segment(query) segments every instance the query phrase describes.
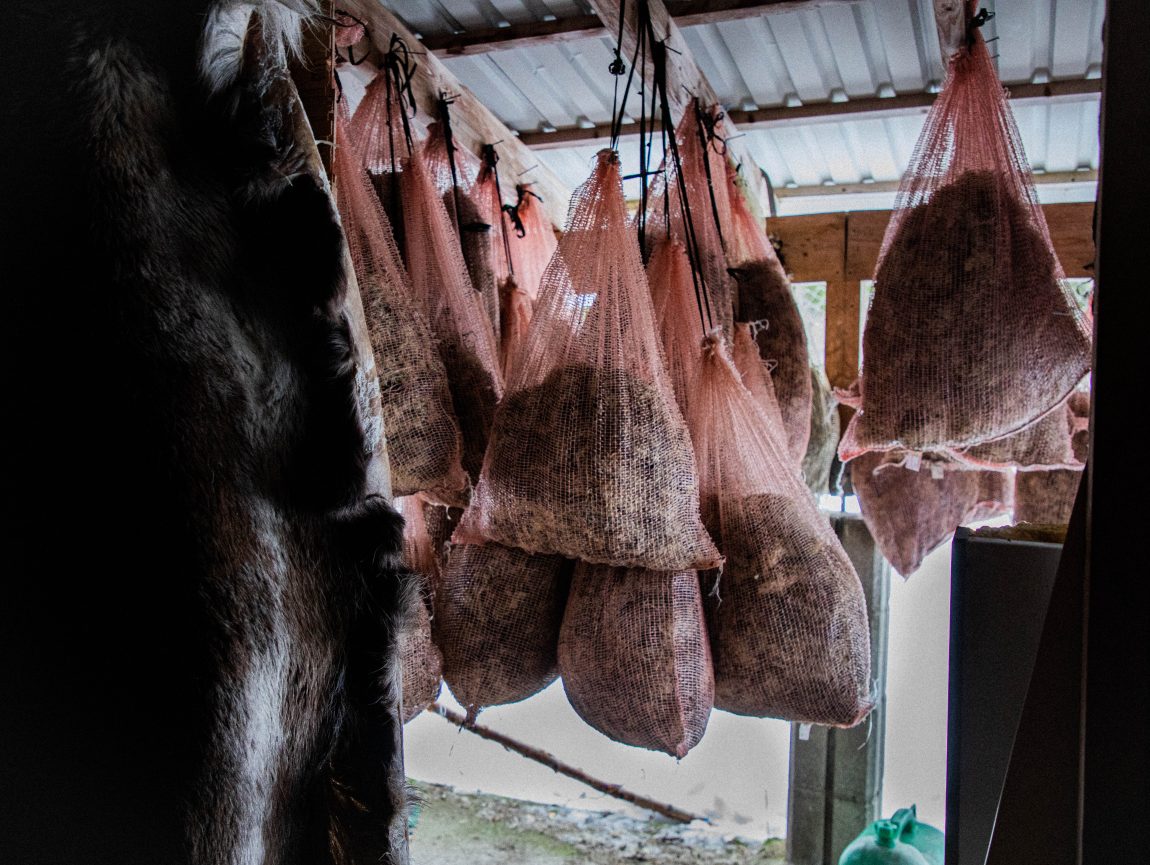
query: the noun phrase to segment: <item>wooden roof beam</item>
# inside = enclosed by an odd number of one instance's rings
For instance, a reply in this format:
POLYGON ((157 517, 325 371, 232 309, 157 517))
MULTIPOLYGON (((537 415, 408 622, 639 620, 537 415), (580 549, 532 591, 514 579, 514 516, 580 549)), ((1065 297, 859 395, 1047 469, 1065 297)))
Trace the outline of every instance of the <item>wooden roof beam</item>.
MULTIPOLYGON (((912 111, 926 111, 938 96, 934 92, 901 94, 893 97, 852 99, 844 102, 821 102, 789 107, 774 107, 751 110, 732 109, 726 112, 729 120, 743 132, 790 123, 806 123, 847 119, 852 116, 871 115, 903 115, 912 111)), ((1007 86, 1011 100, 1052 99, 1070 100, 1101 93, 1101 79, 1072 79, 1038 84, 1025 83, 1007 86)), ((551 133, 520 131, 521 142, 535 149, 547 149, 591 144, 609 138, 609 123, 590 127, 563 127, 551 133)), ((622 130, 622 135, 637 134, 638 124, 626 124, 622 130)))
MULTIPOLYGON (((496 144, 501 163, 500 176, 503 198, 510 203, 515 200, 514 186, 518 177, 529 183, 542 200, 542 205, 555 227, 564 227, 571 190, 505 125, 432 54, 416 56, 417 69, 411 83, 420 117, 426 122, 437 119, 437 104, 442 92, 454 96, 451 111, 453 135, 458 145, 478 156, 484 144, 496 144)), ((415 50, 418 43, 411 31, 378 0, 340 0, 340 6, 365 23, 372 46, 371 61, 379 61, 389 44, 392 34, 396 34, 415 50)))
MULTIPOLYGON (((440 57, 463 56, 610 35, 599 15, 590 14, 546 21, 512 23, 504 27, 476 29, 459 33, 421 34, 422 42, 429 51, 440 57)), ((667 12, 679 27, 751 18, 774 12, 836 4, 860 2, 860 0, 701 0, 666 0, 667 12)))

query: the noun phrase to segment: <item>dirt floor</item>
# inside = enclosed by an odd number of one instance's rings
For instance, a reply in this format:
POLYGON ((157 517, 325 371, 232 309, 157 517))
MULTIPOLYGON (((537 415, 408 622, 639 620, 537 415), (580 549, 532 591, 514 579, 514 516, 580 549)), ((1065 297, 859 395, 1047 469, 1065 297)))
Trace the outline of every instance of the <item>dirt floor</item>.
POLYGON ((576 862, 591 865, 646 862, 681 865, 783 865, 784 846, 781 839, 771 839, 763 843, 722 835, 698 822, 687 827, 656 817, 641 819, 609 812, 585 811, 484 795, 460 793, 444 786, 414 783, 422 802, 414 808, 411 847, 413 865, 557 865, 576 862))

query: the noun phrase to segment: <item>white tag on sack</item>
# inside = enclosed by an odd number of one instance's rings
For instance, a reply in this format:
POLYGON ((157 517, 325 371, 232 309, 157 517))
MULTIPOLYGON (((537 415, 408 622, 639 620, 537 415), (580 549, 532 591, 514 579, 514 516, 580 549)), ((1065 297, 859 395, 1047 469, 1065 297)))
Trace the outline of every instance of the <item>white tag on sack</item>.
POLYGON ((919 472, 921 465, 921 454, 916 452, 908 452, 904 465, 905 468, 911 471, 919 472))
POLYGON ((930 468, 932 479, 939 481, 944 478, 944 466, 938 462, 933 462, 930 468))
POLYGON ((800 723, 799 725, 798 736, 800 741, 809 741, 812 727, 812 724, 808 723, 800 723))

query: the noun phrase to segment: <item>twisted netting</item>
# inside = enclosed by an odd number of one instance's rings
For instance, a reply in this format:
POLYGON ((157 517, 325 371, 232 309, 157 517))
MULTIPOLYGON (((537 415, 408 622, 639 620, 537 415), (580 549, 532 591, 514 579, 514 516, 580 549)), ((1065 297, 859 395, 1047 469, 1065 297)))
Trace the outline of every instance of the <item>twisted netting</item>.
MULTIPOLYGON (((734 289, 723 248, 722 228, 716 222, 707 170, 708 162, 716 165, 713 143, 706 143, 700 128, 698 105, 692 100, 673 132, 678 150, 682 184, 690 214, 690 226, 686 221, 678 169, 665 159, 663 171, 657 174, 648 199, 646 235, 649 248, 669 237, 688 248, 693 235, 699 255, 697 264, 710 304, 711 319, 707 324, 721 326, 728 337, 733 320, 734 289)), ((724 170, 714 178, 714 188, 720 192, 726 174, 724 170)))
POLYGON ((771 367, 771 375, 780 411, 786 428, 788 448, 797 466, 806 454, 810 436, 813 393, 810 369, 811 365, 805 328, 788 276, 767 236, 762 222, 754 217, 745 198, 738 189, 737 178, 733 166, 723 173, 729 217, 725 234, 728 252, 727 261, 736 284, 737 308, 736 320, 750 324, 760 355, 771 367))
POLYGON ((720 557, 699 521, 697 475, 688 435, 663 367, 646 278, 633 232, 628 230, 617 155, 607 149, 599 154, 591 177, 574 193, 567 230, 544 276, 532 323, 513 369, 507 395, 496 416, 484 468, 458 536, 460 540, 487 538, 534 552, 556 553, 593 563, 670 570, 715 566, 720 557))
POLYGON ((497 405, 503 394, 503 386, 494 334, 480 295, 472 288, 455 229, 421 158, 407 160, 401 175, 407 265, 414 294, 424 305, 449 379, 455 412, 463 437, 463 466, 472 478, 478 477, 497 405))
POLYGON ((1053 469, 1057 468, 1072 469, 1081 467, 1081 462, 1075 458, 1072 440, 1074 417, 1067 402, 1063 402, 1051 412, 1014 434, 982 443, 956 453, 956 458, 968 465, 987 468, 1007 468, 1014 467, 1024 470, 1053 469))
POLYGON ((510 233, 511 260, 517 283, 534 301, 538 296, 543 274, 558 246, 558 240, 550 220, 541 205, 540 199, 525 186, 519 189, 519 200, 516 206, 516 215, 523 234, 517 229, 510 233))
POLYGON ((533 555, 495 542, 453 545, 435 595, 434 638, 443 655, 444 677, 453 694, 473 718, 483 707, 518 702, 542 690, 557 677, 557 643, 569 582, 569 563, 561 557, 533 555))
POLYGON ((898 452, 868 452, 849 462, 851 482, 865 522, 884 556, 899 574, 906 578, 918 570, 927 555, 946 541, 977 507, 980 499, 980 472, 958 470, 951 464, 926 459, 918 469, 906 467, 906 454, 898 452))
POLYGON ((786 434, 785 425, 778 402, 772 378, 762 359, 751 332, 751 325, 737 322, 734 326, 731 353, 732 359, 744 385, 754 398, 756 403, 764 412, 773 438, 778 442, 786 434))
POLYGON ((838 403, 825 373, 820 367, 811 366, 812 398, 810 436, 802 465, 802 474, 811 492, 816 495, 835 493, 831 489, 832 473, 841 431, 838 403))
POLYGON ((772 433, 767 416, 746 388, 720 340, 714 334, 705 342, 687 419, 698 456, 703 519, 727 560, 721 576, 706 600, 714 660, 716 706, 736 713, 848 727, 860 721, 871 708, 869 629, 861 583, 840 543, 804 486, 780 436, 772 433))
POLYGON ((567 697, 575 711, 592 727, 618 742, 682 757, 701 740, 707 725, 714 696, 714 681, 698 577, 696 571, 662 572, 581 564, 576 564, 559 639, 559 667, 567 697))
POLYGON ((677 403, 682 412, 686 414, 694 383, 693 379, 698 373, 698 361, 693 352, 680 350, 681 345, 692 346, 699 344, 706 332, 694 293, 691 265, 686 250, 678 240, 668 237, 656 244, 648 262, 647 273, 658 332, 668 374, 677 403))
POLYGON ((865 450, 884 450, 899 446, 916 451, 964 448, 1018 431, 1058 406, 1087 371, 1090 349, 1085 319, 1061 281, 1062 271, 1054 253, 1013 117, 981 34, 974 31, 969 48, 953 57, 942 92, 932 107, 902 183, 880 253, 873 296, 864 333, 861 409, 852 419, 839 451, 845 461, 865 450))
POLYGON ((442 656, 432 639, 430 612, 432 600, 432 589, 437 577, 437 565, 423 518, 423 501, 417 496, 396 498, 395 505, 405 520, 403 538, 403 557, 405 566, 419 577, 419 598, 413 603, 401 628, 398 639, 402 682, 402 715, 404 724, 414 718, 437 698, 441 687, 443 662, 442 656))
POLYGON ((341 101, 337 116, 337 140, 333 161, 338 206, 364 306, 372 346, 376 356, 393 491, 400 496, 423 491, 442 502, 463 504, 469 484, 460 462, 462 447, 446 372, 437 351, 424 310, 413 300, 409 278, 394 243, 389 221, 352 146, 346 107, 341 101))
POLYGON ((498 237, 499 222, 502 218, 500 197, 492 175, 472 153, 456 148, 449 152, 442 123, 436 122, 429 127, 428 137, 421 146, 421 153, 436 187, 440 192, 449 217, 453 220, 472 287, 480 293, 492 332, 497 338, 499 333, 499 286, 507 274, 498 237), (453 176, 452 158, 455 164, 453 176))

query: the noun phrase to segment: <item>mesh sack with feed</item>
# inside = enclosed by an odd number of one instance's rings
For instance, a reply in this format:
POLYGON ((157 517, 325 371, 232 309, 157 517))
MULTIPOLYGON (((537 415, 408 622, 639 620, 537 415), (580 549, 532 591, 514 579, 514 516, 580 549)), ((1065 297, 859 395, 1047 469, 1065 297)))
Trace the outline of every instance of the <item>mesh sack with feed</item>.
POLYGON ((408 604, 408 615, 401 628, 398 641, 402 676, 402 714, 404 724, 413 719, 437 698, 441 687, 443 659, 432 638, 430 612, 437 565, 423 517, 424 501, 418 496, 396 498, 395 505, 404 518, 403 547, 404 565, 418 576, 419 597, 408 604))
POLYGON ((444 121, 432 123, 421 147, 423 159, 443 198, 445 207, 455 226, 472 287, 480 294, 494 334, 499 334, 499 284, 508 275, 505 260, 497 256, 496 240, 502 215, 498 189, 491 174, 474 155, 457 147, 448 137, 444 121))
POLYGON ((958 450, 1019 431, 1059 406, 1087 371, 1091 351, 1085 317, 1065 287, 1010 107, 981 34, 975 30, 966 47, 952 58, 942 92, 933 104, 900 188, 879 256, 874 292, 864 329, 860 411, 852 419, 839 451, 845 461, 866 450, 958 450))
POLYGON ((726 209, 726 202, 712 201, 713 193, 724 193, 725 170, 714 177, 715 164, 726 160, 717 154, 722 144, 708 135, 706 125, 700 121, 702 109, 693 100, 687 107, 674 132, 678 155, 678 168, 664 160, 664 170, 657 174, 648 196, 644 231, 645 243, 648 251, 669 237, 686 247, 696 244, 699 254, 699 269, 705 285, 712 315, 728 337, 733 323, 734 281, 728 270, 723 244, 723 228, 717 220, 724 218, 720 208, 726 209))
POLYGON ((472 287, 455 230, 422 159, 414 158, 405 162, 401 177, 407 265, 414 294, 424 305, 447 373, 455 410, 463 438, 462 465, 473 479, 478 477, 497 405, 503 394, 503 383, 494 334, 481 297, 472 287))
POLYGON ((426 137, 426 127, 406 102, 394 77, 385 70, 380 72, 367 84, 362 98, 350 120, 349 137, 364 167, 368 169, 374 186, 395 231, 397 245, 403 250, 402 234, 403 228, 401 194, 397 176, 401 172, 404 160, 411 155, 413 143, 426 137))
POLYGON ((958 460, 971 466, 985 468, 1015 468, 1026 470, 1069 468, 1081 468, 1081 462, 1075 458, 1072 442, 1075 419, 1068 402, 1012 435, 982 443, 953 454, 958 460))
POLYGON ((735 172, 732 167, 724 177, 728 188, 729 214, 727 236, 728 262, 737 287, 737 321, 752 323, 752 330, 761 357, 772 366, 771 375, 786 430, 788 447, 797 465, 806 453, 810 435, 813 392, 810 369, 811 365, 805 328, 789 279, 760 221, 754 217, 745 198, 738 190, 735 172))
POLYGON ((463 513, 463 509, 454 507, 445 507, 426 500, 423 510, 423 515, 428 537, 437 565, 437 575, 443 571, 449 553, 451 538, 458 525, 463 513))
POLYGON ((556 250, 558 243, 552 224, 542 206, 542 201, 528 186, 520 185, 517 189, 518 199, 511 216, 513 227, 509 237, 512 265, 518 286, 529 295, 533 302, 537 299, 543 274, 556 250))
POLYGON ((772 430, 766 415, 743 384, 720 339, 714 333, 706 339, 688 417, 698 456, 703 519, 727 560, 706 600, 715 671, 715 706, 735 713, 838 726, 857 724, 872 708, 868 619, 860 580, 825 516, 819 512, 790 459, 781 430, 772 430))
MULTIPOLYGON (((1079 468, 1030 471, 1017 471, 1014 481, 1014 521, 1045 524, 1064 525, 1069 523, 1083 473, 1079 468)), ((1084 466, 1089 452, 1089 424, 1090 395, 1088 391, 1079 390, 1071 395, 1068 404, 1072 427, 1072 452, 1077 463, 1084 466)))
POLYGON ((445 681, 472 718, 484 707, 518 702, 542 690, 557 677, 557 644, 569 583, 570 563, 561 557, 535 555, 493 542, 453 545, 435 594, 434 638, 443 655, 445 681))
POLYGON ((707 725, 714 697, 714 680, 698 576, 695 571, 659 572, 579 563, 575 566, 559 639, 559 666, 569 703, 588 724, 615 741, 681 758, 701 740, 707 725))
POLYGON ((806 453, 802 462, 802 475, 813 495, 835 494, 830 488, 832 472, 841 430, 838 404, 825 372, 819 367, 812 366, 810 370, 812 386, 812 399, 810 433, 806 453))
POLYGON ((748 323, 735 323, 731 351, 732 359, 744 385, 767 416, 770 429, 781 435, 784 430, 784 423, 771 376, 759 352, 748 323))
POLYGON ((409 278, 394 243, 389 221, 354 150, 345 143, 350 141, 345 105, 341 101, 337 118, 338 145, 333 158, 338 207, 362 296, 371 341, 377 362, 393 493, 402 496, 424 491, 436 500, 451 504, 464 504, 469 482, 461 466, 461 435, 455 416, 446 370, 436 348, 424 310, 412 297, 409 278))
POLYGON ((866 453, 850 461, 848 465, 852 486, 865 522, 884 556, 904 579, 916 572, 927 555, 947 541, 978 505, 980 498, 980 472, 959 470, 945 457, 932 455, 918 456, 899 451, 866 453))
POLYGON ((690 441, 663 366, 648 287, 634 234, 628 230, 617 155, 607 149, 599 153, 591 178, 574 193, 567 230, 546 272, 527 338, 519 351, 506 396, 497 414, 482 474, 456 539, 489 539, 538 553, 555 553, 593 563, 675 570, 717 566, 721 558, 699 519, 698 479, 690 441))
POLYGON ((1009 470, 986 470, 977 472, 979 483, 975 504, 963 520, 964 524, 996 518, 1010 513, 1013 507, 1014 495, 1014 478, 1009 470))

